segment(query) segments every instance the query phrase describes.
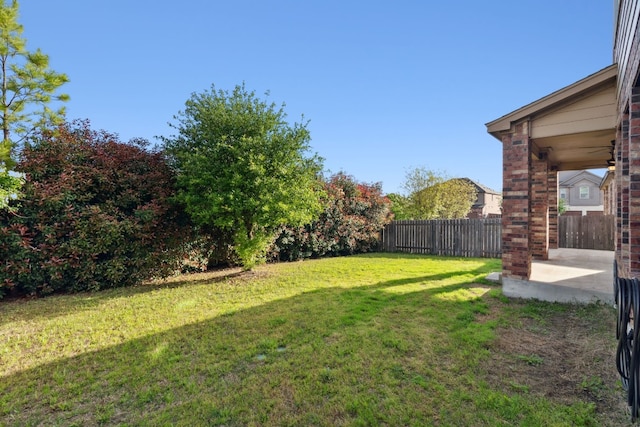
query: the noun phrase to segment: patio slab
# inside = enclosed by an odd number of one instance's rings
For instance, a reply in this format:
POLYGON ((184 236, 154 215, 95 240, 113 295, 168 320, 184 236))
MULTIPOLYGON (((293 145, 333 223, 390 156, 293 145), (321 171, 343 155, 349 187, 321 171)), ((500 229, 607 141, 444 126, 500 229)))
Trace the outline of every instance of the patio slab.
POLYGON ((502 290, 506 296, 520 298, 529 298, 553 302, 587 303, 599 301, 606 303, 613 303, 613 269, 614 251, 570 249, 562 248, 549 251, 549 260, 543 261, 533 261, 529 281, 502 277, 502 290))

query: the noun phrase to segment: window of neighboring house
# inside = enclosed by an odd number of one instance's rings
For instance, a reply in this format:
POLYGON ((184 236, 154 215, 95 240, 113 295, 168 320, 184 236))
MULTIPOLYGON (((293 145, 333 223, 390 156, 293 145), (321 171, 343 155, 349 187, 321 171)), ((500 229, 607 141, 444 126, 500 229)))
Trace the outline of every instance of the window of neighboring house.
POLYGON ((559 193, 560 198, 566 200, 567 198, 567 189, 565 188, 560 188, 559 193))
POLYGON ((580 198, 581 199, 589 199, 589 187, 587 186, 580 186, 579 190, 580 198))

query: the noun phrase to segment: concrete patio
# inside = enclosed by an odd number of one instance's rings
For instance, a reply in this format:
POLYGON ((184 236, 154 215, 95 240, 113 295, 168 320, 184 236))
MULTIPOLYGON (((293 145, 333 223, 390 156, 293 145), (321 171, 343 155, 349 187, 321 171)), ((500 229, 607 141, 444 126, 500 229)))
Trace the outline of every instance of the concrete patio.
POLYGON ((609 303, 613 303, 613 269, 614 251, 572 249, 563 248, 549 250, 549 261, 533 261, 529 281, 511 278, 502 278, 502 288, 505 295, 510 297, 531 298, 545 301, 587 303, 598 301, 609 303))

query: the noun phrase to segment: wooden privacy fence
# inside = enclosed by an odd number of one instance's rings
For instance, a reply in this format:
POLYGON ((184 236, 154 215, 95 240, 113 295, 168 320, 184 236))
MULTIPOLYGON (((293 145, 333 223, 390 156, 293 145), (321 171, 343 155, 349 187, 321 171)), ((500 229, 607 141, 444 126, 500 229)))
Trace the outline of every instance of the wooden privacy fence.
MULTIPOLYGON (((408 220, 394 221, 385 227, 382 234, 382 250, 389 252, 398 252, 469 257, 501 257, 501 218, 491 218, 489 219, 427 220, 408 220)), ((560 216, 558 226, 558 239, 559 247, 566 248, 606 250, 614 250, 615 216, 609 215, 599 216, 560 216)))
POLYGON ((486 219, 427 220, 409 220, 393 221, 384 228, 382 236, 382 249, 387 252, 401 252, 449 256, 499 258, 501 254, 501 218, 496 218, 486 219))
POLYGON ((574 216, 564 215, 559 217, 558 232, 559 230, 559 247, 568 248, 606 250, 614 250, 615 222, 615 216, 611 215, 583 216, 574 216))

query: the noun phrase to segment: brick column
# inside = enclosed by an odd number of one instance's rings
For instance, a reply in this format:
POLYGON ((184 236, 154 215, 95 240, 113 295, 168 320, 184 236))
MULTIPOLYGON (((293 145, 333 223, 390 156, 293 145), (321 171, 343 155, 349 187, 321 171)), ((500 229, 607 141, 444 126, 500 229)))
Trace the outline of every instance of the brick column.
POLYGON ((548 172, 547 183, 548 181, 548 208, 549 212, 548 223, 548 239, 549 249, 558 249, 558 173, 556 169, 552 169, 550 168, 548 172))
POLYGON ((640 277, 640 87, 635 87, 632 91, 630 106, 629 135, 629 163, 628 171, 629 179, 629 205, 628 212, 629 218, 628 222, 629 242, 629 272, 631 277, 640 277))
POLYGON ((548 163, 545 157, 541 159, 532 159, 531 163, 530 212, 530 224, 529 245, 533 259, 544 260, 548 260, 548 254, 549 244, 548 240, 549 196, 548 173, 548 163))
POLYGON ((529 197, 530 191, 529 184, 531 149, 531 144, 528 134, 528 122, 523 122, 514 126, 511 132, 502 136, 503 150, 503 195, 502 218, 502 256, 503 276, 518 279, 528 280, 531 272, 531 255, 529 249, 529 197))

